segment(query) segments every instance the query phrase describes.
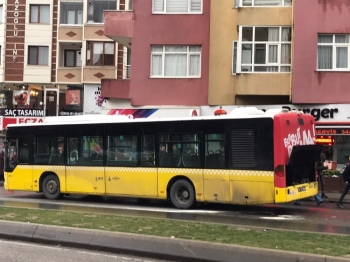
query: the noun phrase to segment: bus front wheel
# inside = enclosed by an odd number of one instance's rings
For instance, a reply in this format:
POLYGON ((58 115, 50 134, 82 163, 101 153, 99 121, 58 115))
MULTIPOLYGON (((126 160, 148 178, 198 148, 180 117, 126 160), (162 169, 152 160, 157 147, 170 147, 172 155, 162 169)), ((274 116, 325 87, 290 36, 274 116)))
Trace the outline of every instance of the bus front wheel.
POLYGON ((49 199, 57 199, 61 195, 60 190, 60 185, 58 177, 54 175, 49 175, 43 179, 43 192, 46 198, 49 199))
POLYGON ((187 209, 191 208, 194 204, 195 200, 195 191, 191 183, 186 180, 177 180, 171 187, 170 194, 170 198, 172 203, 176 208, 183 209, 187 209))

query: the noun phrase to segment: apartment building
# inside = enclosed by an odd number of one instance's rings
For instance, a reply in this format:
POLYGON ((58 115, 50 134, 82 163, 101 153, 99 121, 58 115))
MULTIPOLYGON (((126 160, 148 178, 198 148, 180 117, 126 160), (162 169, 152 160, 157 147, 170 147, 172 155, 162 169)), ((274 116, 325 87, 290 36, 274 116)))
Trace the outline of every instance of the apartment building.
POLYGON ((292 0, 224 0, 217 4, 211 4, 210 50, 209 83, 209 105, 236 105, 277 104, 289 103, 291 85, 292 15, 292 0))
POLYGON ((130 79, 102 79, 102 96, 108 97, 109 101, 116 100, 127 100, 133 106, 162 105, 195 106, 206 105, 208 101, 210 14, 210 0, 133 0, 133 10, 127 11, 105 11, 105 22, 104 27, 105 35, 131 49, 131 72, 130 79))
POLYGON ((311 0, 307 1, 294 1, 295 19, 294 63, 292 91, 292 98, 294 103, 314 103, 325 104, 350 103, 350 98, 348 88, 348 84, 350 80, 350 61, 349 56, 350 40, 350 22, 348 18, 350 14, 349 1, 344 0, 330 1, 324 1, 311 0))
POLYGON ((69 114, 98 113, 103 106, 104 100, 100 95, 101 85, 101 78, 118 78, 127 77, 127 53, 125 48, 104 35, 104 10, 116 10, 120 8, 127 8, 124 0, 7 0, 0 0, 0 89, 1 107, 12 108, 41 109, 48 115, 69 114))
POLYGON ((224 105, 270 103, 288 103, 290 99, 291 87, 292 12, 292 0, 222 0, 218 1, 204 0, 134 0, 132 12, 109 11, 105 13, 105 34, 116 41, 125 45, 130 44, 132 71, 130 81, 102 80, 102 94, 107 97, 129 99, 132 105, 163 104, 190 105, 224 105), (180 66, 184 72, 179 71, 180 66))

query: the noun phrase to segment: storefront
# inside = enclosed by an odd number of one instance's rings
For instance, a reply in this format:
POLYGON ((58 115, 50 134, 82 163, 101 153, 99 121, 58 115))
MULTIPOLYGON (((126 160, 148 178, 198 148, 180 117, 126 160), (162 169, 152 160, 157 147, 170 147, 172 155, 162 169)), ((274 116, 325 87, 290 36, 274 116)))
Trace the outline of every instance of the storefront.
MULTIPOLYGON (((289 110, 299 110, 314 116, 316 123, 316 142, 323 145, 327 159, 338 163, 338 168, 343 166, 343 164, 350 158, 350 105, 346 104, 325 104, 321 105, 250 105, 262 110, 282 108, 285 108, 289 110)), ((214 115, 215 110, 219 110, 219 106, 203 106, 201 109, 201 115, 205 116, 214 115)), ((228 114, 235 108, 240 106, 221 106, 228 114)))

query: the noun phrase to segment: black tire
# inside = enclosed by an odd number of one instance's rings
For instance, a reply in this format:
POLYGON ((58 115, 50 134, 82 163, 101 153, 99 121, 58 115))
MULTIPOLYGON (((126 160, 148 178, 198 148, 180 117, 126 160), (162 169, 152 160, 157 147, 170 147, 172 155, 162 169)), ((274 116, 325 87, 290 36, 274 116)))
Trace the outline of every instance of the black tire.
POLYGON ((191 183, 186 180, 181 179, 181 180, 176 181, 171 187, 170 194, 170 199, 172 203, 176 208, 183 209, 188 209, 192 207, 194 205, 195 201, 195 191, 191 183))
POLYGON ((60 183, 58 177, 55 175, 48 175, 48 176, 44 178, 42 187, 43 191, 44 194, 47 199, 52 199, 50 200, 58 199, 60 196, 61 195, 60 190, 60 183))

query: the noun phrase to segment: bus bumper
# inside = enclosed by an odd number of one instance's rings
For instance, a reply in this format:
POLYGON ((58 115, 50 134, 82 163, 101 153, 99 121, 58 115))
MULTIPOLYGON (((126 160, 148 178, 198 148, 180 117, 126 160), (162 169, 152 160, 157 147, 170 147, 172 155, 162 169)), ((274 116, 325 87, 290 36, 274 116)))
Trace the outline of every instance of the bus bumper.
POLYGON ((283 203, 290 202, 298 200, 305 198, 312 197, 317 194, 318 194, 318 183, 316 182, 310 182, 312 183, 307 183, 294 186, 292 186, 284 188, 279 188, 275 187, 275 202, 278 203, 283 203))

